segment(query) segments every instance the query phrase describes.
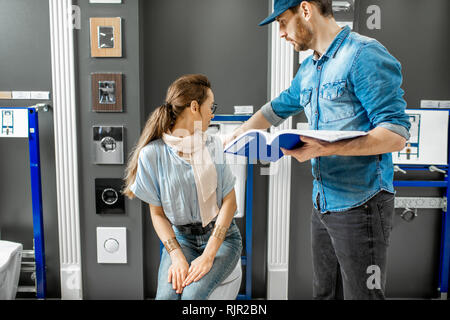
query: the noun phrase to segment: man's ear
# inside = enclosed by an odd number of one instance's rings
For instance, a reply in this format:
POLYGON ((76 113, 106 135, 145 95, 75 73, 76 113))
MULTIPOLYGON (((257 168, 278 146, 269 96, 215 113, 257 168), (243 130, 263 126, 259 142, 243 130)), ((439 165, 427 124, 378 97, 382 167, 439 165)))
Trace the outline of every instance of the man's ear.
POLYGON ((313 8, 314 5, 309 2, 305 1, 303 1, 300 5, 299 11, 303 18, 308 21, 311 17, 313 8))

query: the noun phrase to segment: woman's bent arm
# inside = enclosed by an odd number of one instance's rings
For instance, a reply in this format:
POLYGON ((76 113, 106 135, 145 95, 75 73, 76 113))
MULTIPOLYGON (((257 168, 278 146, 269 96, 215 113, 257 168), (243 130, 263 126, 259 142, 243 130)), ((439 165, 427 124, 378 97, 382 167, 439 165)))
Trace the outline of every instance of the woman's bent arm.
MULTIPOLYGON (((173 284, 173 289, 179 294, 181 294, 183 290, 183 286, 182 285, 185 280, 188 273, 189 265, 180 247, 169 253, 172 261, 172 264, 168 271, 168 282, 173 284)), ((162 243, 166 243, 167 241, 175 238, 175 234, 171 226, 171 224, 165 215, 162 207, 157 207, 150 204, 150 209, 152 222, 156 232, 158 236, 162 243)))

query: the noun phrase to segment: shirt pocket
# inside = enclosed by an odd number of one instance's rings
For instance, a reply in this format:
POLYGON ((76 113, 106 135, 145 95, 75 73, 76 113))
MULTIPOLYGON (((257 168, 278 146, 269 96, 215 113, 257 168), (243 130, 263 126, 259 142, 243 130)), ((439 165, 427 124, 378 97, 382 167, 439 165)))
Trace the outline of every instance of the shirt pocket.
POLYGON ((321 86, 319 95, 320 101, 320 107, 321 115, 320 120, 323 122, 330 122, 350 118, 355 116, 355 111, 354 106, 349 96, 346 80, 341 80, 333 82, 326 83, 321 86))
POLYGON ((300 106, 303 107, 304 111, 310 125, 312 122, 312 110, 311 103, 312 89, 305 89, 300 92, 300 106))

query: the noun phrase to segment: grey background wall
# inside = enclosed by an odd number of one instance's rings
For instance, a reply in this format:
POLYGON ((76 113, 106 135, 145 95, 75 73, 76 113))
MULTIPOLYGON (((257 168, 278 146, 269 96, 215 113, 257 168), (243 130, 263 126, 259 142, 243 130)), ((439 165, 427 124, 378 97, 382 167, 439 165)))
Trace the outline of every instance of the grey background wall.
MULTIPOLYGON (((267 98, 268 58, 268 29, 256 26, 267 14, 269 10, 268 1, 252 0, 191 0, 187 1, 171 0, 162 1, 144 1, 143 13, 144 29, 145 111, 147 117, 158 106, 164 103, 167 88, 177 77, 189 73, 202 73, 208 76, 212 83, 216 101, 219 105, 218 114, 233 114, 235 105, 254 105, 256 110, 265 103, 267 98)), ((268 178, 260 175, 258 166, 254 174, 255 188, 253 230, 253 297, 258 298, 265 298, 265 289, 267 213, 267 194, 268 178)), ((145 249, 146 297, 154 297, 156 293, 157 268, 159 263, 158 242, 149 217, 148 208, 144 206, 145 249)), ((243 229, 242 221, 238 221, 238 225, 243 229)))
MULTIPOLYGON (((450 3, 446 0, 433 0, 425 2, 406 0, 357 0, 359 7, 358 11, 359 19, 356 25, 360 33, 379 40, 403 65, 405 98, 410 109, 420 107, 420 99, 450 100, 449 84, 450 80, 450 63, 446 57, 450 47, 450 24, 447 15, 450 10, 450 3), (366 12, 368 5, 378 5, 381 10, 381 30, 368 30, 366 23, 369 16, 366 12)), ((441 219, 441 212, 437 210, 419 210, 419 216, 409 224, 399 217, 403 210, 397 209, 395 218, 388 259, 387 296, 393 298, 428 298, 437 297, 441 219)), ((289 292, 289 299, 310 299, 312 295, 312 268, 310 243, 310 218, 312 206, 311 193, 312 180, 310 164, 299 164, 295 163, 292 174, 291 217, 289 292)), ((443 190, 431 188, 398 188, 397 196, 420 196, 443 197, 443 190)), ((409 174, 405 176, 396 174, 396 179, 408 180, 443 179, 440 174, 409 174)), ((305 122, 304 114, 294 117, 294 123, 305 122)))
MULTIPOLYGON (((49 9, 47 0, 20 0, 16 1, 0 0, 0 91, 52 91, 49 22, 49 9)), ((33 249, 33 232, 28 139, 0 139, 0 224, 1 240, 23 243, 25 249, 29 250, 33 249)), ((53 112, 39 113, 42 188, 43 186, 43 208, 47 270, 47 288, 49 297, 55 298, 60 296, 59 255, 57 214, 53 116, 53 112)), ((29 106, 39 103, 48 103, 48 101, 16 100, 0 100, 0 106, 29 106)), ((21 285, 33 285, 29 274, 21 277, 21 285)), ((29 294, 19 294, 19 296, 28 298, 29 294)))
POLYGON ((81 29, 75 31, 76 63, 78 74, 78 130, 79 146, 78 151, 80 187, 80 206, 83 290, 84 299, 144 299, 142 224, 141 204, 137 201, 126 201, 126 214, 121 216, 96 216, 94 190, 96 178, 123 178, 125 166, 101 166, 92 164, 91 155, 92 125, 125 125, 125 147, 127 156, 140 134, 142 102, 141 91, 142 80, 140 30, 140 0, 127 0, 121 5, 112 5, 90 4, 88 0, 81 0, 75 3, 81 8, 81 29), (89 21, 90 17, 122 17, 123 58, 106 58, 96 59, 90 57, 90 32, 89 21), (93 113, 91 103, 91 85, 90 74, 94 72, 122 72, 124 76, 124 113, 93 113), (124 265, 105 265, 97 263, 96 227, 127 227, 127 255, 128 263, 124 265))

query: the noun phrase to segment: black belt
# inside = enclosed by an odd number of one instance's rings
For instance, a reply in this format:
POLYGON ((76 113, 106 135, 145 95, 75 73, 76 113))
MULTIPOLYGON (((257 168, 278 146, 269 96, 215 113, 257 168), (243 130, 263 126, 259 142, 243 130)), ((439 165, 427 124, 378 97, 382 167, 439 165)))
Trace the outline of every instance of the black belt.
POLYGON ((203 235, 207 233, 214 228, 215 224, 215 222, 213 221, 205 227, 203 228, 201 223, 197 224, 192 224, 180 226, 175 226, 181 233, 191 235, 203 235))

